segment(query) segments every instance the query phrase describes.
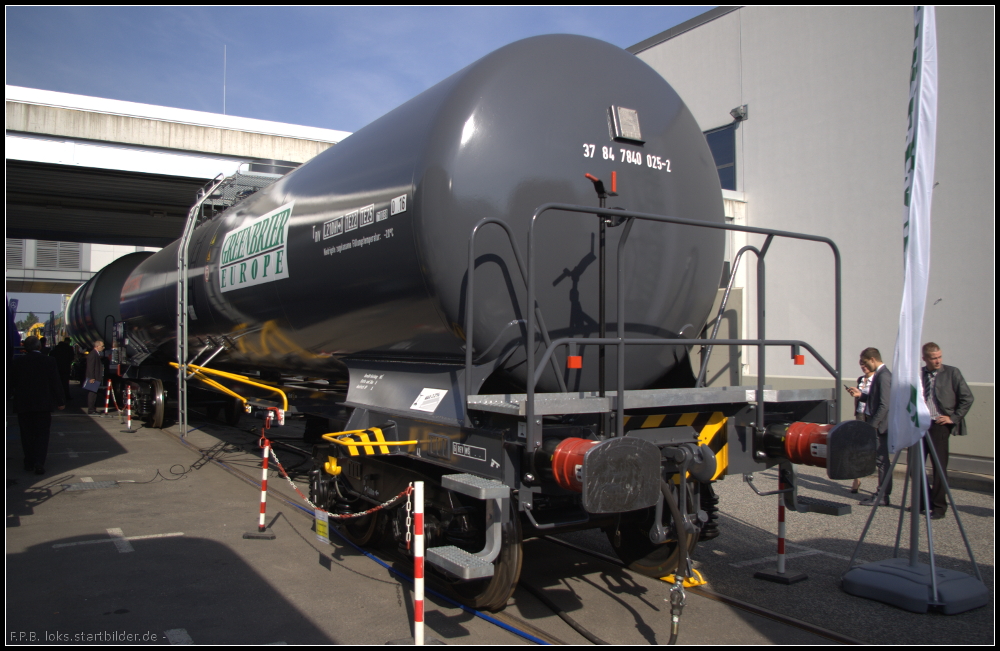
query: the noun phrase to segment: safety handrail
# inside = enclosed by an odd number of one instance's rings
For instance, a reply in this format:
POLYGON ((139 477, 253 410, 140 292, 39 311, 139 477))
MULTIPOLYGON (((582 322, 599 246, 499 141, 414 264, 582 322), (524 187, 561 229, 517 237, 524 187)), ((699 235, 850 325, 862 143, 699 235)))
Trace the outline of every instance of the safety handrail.
MULTIPOLYGON (((475 239, 481 227, 488 224, 496 224, 501 226, 507 234, 522 280, 527 287, 528 278, 520 251, 510 227, 506 222, 496 218, 484 218, 475 224, 470 234, 469 242, 468 266, 466 292, 466 316, 465 337, 466 341, 465 382, 465 395, 466 405, 471 391, 473 360, 472 346, 473 342, 474 326, 473 311, 475 263, 475 239)), ((533 309, 527 309, 531 313, 537 313, 541 335, 547 346, 551 343, 548 332, 539 308, 536 304, 533 309)), ((565 383, 553 360, 555 375, 563 392, 567 390, 565 383)), ((487 351, 496 344, 496 340, 488 347, 487 351)), ((514 320, 523 322, 522 318, 514 320)), ((534 304, 529 302, 529 307, 534 304)))
POLYGON ((354 435, 363 435, 368 433, 371 429, 364 429, 360 430, 354 430, 324 434, 320 437, 326 440, 347 447, 359 447, 396 446, 416 445, 420 443, 420 440, 393 441, 371 441, 367 442, 345 441, 335 437, 354 435))
MULTIPOLYGON (((736 276, 740 262, 744 253, 751 251, 760 256, 760 251, 755 247, 748 245, 741 248, 735 257, 732 270, 720 306, 709 340, 714 340, 718 333, 721 323, 736 276)), ((710 344, 703 347, 704 351, 704 355, 699 373, 696 382, 696 387, 700 387, 704 385, 708 365, 714 346, 710 344)))
POLYGON ((211 387, 235 398, 241 401, 245 406, 249 403, 248 399, 240 395, 216 381, 211 379, 197 371, 193 371, 190 376, 199 381, 211 387))
MULTIPOLYGON (((221 173, 198 191, 195 204, 189 210, 180 239, 178 240, 177 259, 176 298, 177 302, 176 329, 176 357, 179 364, 186 364, 189 327, 189 277, 189 246, 191 238, 199 221, 199 213, 204 202, 227 178, 221 173)), ((178 425, 181 437, 186 437, 188 428, 187 409, 188 405, 187 394, 187 370, 178 365, 178 425)))
MULTIPOLYGON (((758 255, 757 274, 757 322, 758 338, 754 340, 715 340, 717 344, 731 341, 745 341, 757 346, 758 354, 756 400, 756 427, 763 431, 764 417, 764 402, 763 397, 766 368, 765 352, 766 346, 764 309, 765 295, 765 275, 764 258, 775 236, 826 243, 834 253, 835 271, 835 367, 832 373, 838 387, 841 381, 842 347, 841 318, 841 260, 839 250, 833 241, 825 237, 772 229, 702 221, 693 219, 629 211, 559 203, 546 203, 536 209, 529 224, 527 273, 528 305, 535 306, 535 227, 541 215, 549 210, 627 220, 618 246, 617 273, 618 328, 619 338, 603 338, 603 343, 617 343, 617 383, 621 397, 617 402, 617 436, 623 435, 624 417, 625 345, 642 341, 624 337, 625 307, 623 250, 635 219, 721 230, 767 235, 758 255)), ((528 450, 540 448, 542 443, 541 421, 535 417, 535 378, 537 369, 533 334, 535 330, 535 310, 528 310, 528 332, 531 340, 525 342, 528 378, 525 407, 528 450)), ((840 414, 841 400, 840 391, 834 391, 836 414, 840 414)), ((808 349, 816 356, 814 349, 803 342, 792 342, 808 349)), ((703 340, 682 339, 686 346, 703 340)), ((660 345, 676 340, 659 340, 660 345)), ((825 369, 831 370, 829 364, 823 363, 825 369)), ((588 339, 594 344, 598 340, 588 339)), ((471 313, 471 304, 467 308, 471 313)))
MULTIPOLYGON (((191 364, 186 364, 184 368, 193 368, 200 373, 206 373, 215 375, 246 384, 278 393, 282 397, 284 411, 288 411, 288 398, 284 391, 272 386, 252 381, 245 376, 191 364)), ((172 367, 179 368, 178 364, 174 362, 169 362, 172 367)))
MULTIPOLYGON (((706 344, 710 342, 725 345, 752 345, 802 347, 809 351, 822 366, 832 375, 837 371, 807 342, 799 340, 714 339, 660 338, 625 338, 625 343, 629 345, 664 345, 679 344, 683 345, 706 344)), ((574 337, 565 337, 554 340, 546 349, 542 355, 534 375, 534 381, 538 383, 544 370, 544 365, 559 347, 574 344, 578 346, 618 344, 623 340, 617 337, 596 338, 574 337)))

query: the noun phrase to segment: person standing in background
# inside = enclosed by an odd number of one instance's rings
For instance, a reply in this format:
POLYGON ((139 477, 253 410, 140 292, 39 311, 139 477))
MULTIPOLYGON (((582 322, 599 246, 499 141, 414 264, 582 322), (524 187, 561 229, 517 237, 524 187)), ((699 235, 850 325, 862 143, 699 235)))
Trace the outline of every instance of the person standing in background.
MULTIPOLYGON (((943 365, 941 348, 935 342, 927 342, 922 349, 924 365, 922 372, 924 399, 931 416, 931 424, 927 434, 927 444, 933 446, 942 467, 934 463, 930 495, 932 510, 932 519, 942 519, 947 510, 947 497, 944 485, 948 465, 950 436, 959 436, 967 434, 963 419, 971 408, 974 398, 960 370, 955 367, 943 365)), ((925 459, 929 452, 925 451, 925 459)))
POLYGON ((75 357, 75 353, 71 344, 71 340, 67 337, 52 349, 49 355, 56 360, 59 373, 64 392, 66 404, 70 402, 69 383, 72 363, 75 357))
POLYGON ((85 383, 97 383, 97 390, 89 391, 87 400, 88 406, 88 414, 96 414, 96 408, 97 398, 104 376, 104 366, 102 358, 105 345, 103 341, 97 341, 94 348, 88 355, 85 376, 85 383))
POLYGON ((888 420, 891 380, 891 371, 883 364, 879 350, 870 346, 861 352, 859 363, 873 373, 868 394, 864 395, 857 388, 848 388, 848 392, 866 405, 865 409, 866 421, 876 429, 877 437, 876 462, 879 480, 877 489, 871 498, 858 502, 864 506, 873 506, 877 505, 878 489, 886 482, 886 488, 883 500, 885 505, 889 506, 892 483, 890 471, 891 462, 888 445, 888 420))
MULTIPOLYGON (((860 364, 863 374, 857 379, 857 389, 866 397, 870 390, 871 378, 873 374, 864 364, 860 364)), ((855 416, 856 420, 865 421, 865 410, 866 404, 859 397, 855 399, 855 416)), ((851 489, 851 493, 858 493, 861 485, 861 478, 855 478, 851 489)))
POLYGON ((15 358, 11 366, 12 402, 17 415, 24 458, 24 470, 34 470, 35 474, 43 474, 50 434, 52 408, 63 410, 65 405, 56 361, 40 353, 38 337, 30 336, 24 340, 25 355, 15 358))

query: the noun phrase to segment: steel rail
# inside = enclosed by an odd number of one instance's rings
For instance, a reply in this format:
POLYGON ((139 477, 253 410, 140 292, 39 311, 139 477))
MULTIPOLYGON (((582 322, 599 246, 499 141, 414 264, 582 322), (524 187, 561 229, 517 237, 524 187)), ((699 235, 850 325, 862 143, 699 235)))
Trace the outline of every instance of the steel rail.
MULTIPOLYGON (((863 645, 868 643, 804 621, 731 597, 724 595, 703 587, 686 588, 687 592, 732 606, 760 616, 831 640, 842 644, 863 645)), ((618 559, 580 546, 561 539, 549 536, 545 536, 541 539, 557 544, 622 568, 628 568, 618 559)))

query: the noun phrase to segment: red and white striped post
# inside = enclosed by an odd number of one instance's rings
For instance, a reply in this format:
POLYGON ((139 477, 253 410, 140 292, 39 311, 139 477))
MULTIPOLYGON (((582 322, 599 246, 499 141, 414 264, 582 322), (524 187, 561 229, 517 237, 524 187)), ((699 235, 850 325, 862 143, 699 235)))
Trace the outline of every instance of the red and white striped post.
POLYGON ((272 540, 276 538, 275 533, 267 531, 265 521, 268 463, 271 445, 268 439, 262 435, 260 440, 260 444, 262 448, 262 473, 261 492, 259 524, 257 531, 247 532, 243 534, 243 539, 261 539, 272 540))
POLYGON ((131 385, 127 383, 126 390, 126 415, 127 431, 132 433, 131 418, 131 385))
POLYGON ((755 573, 756 578, 787 585, 808 579, 807 575, 801 573, 790 575, 786 573, 785 539, 786 535, 785 504, 785 492, 786 485, 781 471, 779 471, 778 515, 777 572, 760 571, 755 573))
MULTIPOLYGON (((779 503, 778 510, 778 539, 777 562, 777 572, 780 574, 785 574, 785 545, 786 527, 784 497, 783 493, 779 493, 778 498, 779 503)), ((783 491, 785 487, 783 480, 779 479, 779 491, 783 491)))
POLYGON ((417 480, 414 484, 414 519, 413 524, 414 530, 413 534, 414 546, 414 645, 424 645, 424 483, 417 480))
POLYGON ((265 519, 266 500, 267 488, 267 479, 268 463, 270 452, 270 442, 266 437, 262 437, 263 447, 262 478, 261 490, 260 513, 258 529, 259 534, 266 532, 265 519))
POLYGON ((104 415, 108 415, 109 411, 109 406, 110 398, 112 394, 112 383, 110 377, 107 382, 105 396, 104 415))

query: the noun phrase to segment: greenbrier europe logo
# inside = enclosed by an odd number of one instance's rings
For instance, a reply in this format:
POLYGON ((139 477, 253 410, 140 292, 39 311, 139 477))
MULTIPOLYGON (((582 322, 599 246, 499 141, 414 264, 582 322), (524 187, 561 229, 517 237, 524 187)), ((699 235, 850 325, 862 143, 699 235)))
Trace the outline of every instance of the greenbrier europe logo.
POLYGON ((294 202, 284 205, 226 234, 221 248, 219 281, 222 292, 261 284, 288 277, 287 258, 287 242, 288 222, 293 209, 294 202))

